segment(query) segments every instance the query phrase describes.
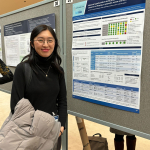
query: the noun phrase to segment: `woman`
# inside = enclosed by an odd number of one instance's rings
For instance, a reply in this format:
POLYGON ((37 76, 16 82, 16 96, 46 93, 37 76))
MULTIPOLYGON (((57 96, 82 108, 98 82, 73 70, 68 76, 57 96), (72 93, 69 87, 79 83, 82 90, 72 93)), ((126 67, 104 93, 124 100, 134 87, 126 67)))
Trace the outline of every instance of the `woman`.
POLYGON ((114 143, 115 147, 115 150, 124 150, 124 135, 126 135, 126 140, 127 150, 135 150, 136 144, 136 139, 135 135, 130 134, 113 128, 110 128, 110 132, 113 133, 115 133, 114 143))
POLYGON ((13 75, 10 69, 6 66, 4 62, 0 59, 0 72, 2 75, 2 77, 0 77, 0 84, 5 84, 3 83, 11 82, 13 79, 13 75))
MULTIPOLYGON (((30 41, 30 54, 24 57, 23 61, 16 67, 16 71, 15 71, 12 89, 11 98, 11 109, 12 113, 14 113, 14 109, 16 105, 19 100, 24 97, 24 98, 28 99, 33 106, 35 110, 40 110, 48 113, 52 115, 59 115, 59 121, 61 122, 60 137, 64 131, 65 123, 66 123, 67 111, 66 88, 63 69, 60 67, 61 61, 61 59, 57 52, 58 46, 58 41, 55 33, 52 28, 46 25, 40 25, 33 29, 33 30, 31 34, 30 41), (28 89, 25 89, 25 84, 24 63, 29 63, 33 71, 32 75, 32 79, 30 83, 30 86, 28 86, 28 89)), ((59 143, 59 148, 57 149, 60 149, 60 145, 59 143)))

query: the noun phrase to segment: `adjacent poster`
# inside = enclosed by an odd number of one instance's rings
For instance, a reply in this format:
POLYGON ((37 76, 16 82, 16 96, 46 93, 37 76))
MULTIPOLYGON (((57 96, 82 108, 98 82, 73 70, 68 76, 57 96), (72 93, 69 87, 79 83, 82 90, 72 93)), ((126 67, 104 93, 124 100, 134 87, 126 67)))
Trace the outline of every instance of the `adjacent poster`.
POLYGON ((94 103, 115 108, 133 112, 139 113, 140 107, 140 84, 141 68, 142 56, 143 34, 144 23, 145 9, 145 0, 138 0, 134 1, 128 0, 90 0, 77 3, 73 4, 73 34, 72 51, 73 73, 73 98, 75 98, 94 103))
POLYGON ((9 66, 17 66, 18 62, 19 64, 20 62, 25 55, 29 54, 30 50, 30 35, 33 29, 34 28, 38 25, 43 24, 50 26, 55 30, 55 13, 43 16, 42 16, 35 18, 30 19, 18 22, 11 24, 5 25, 4 28, 4 36, 5 46, 6 64, 9 66))

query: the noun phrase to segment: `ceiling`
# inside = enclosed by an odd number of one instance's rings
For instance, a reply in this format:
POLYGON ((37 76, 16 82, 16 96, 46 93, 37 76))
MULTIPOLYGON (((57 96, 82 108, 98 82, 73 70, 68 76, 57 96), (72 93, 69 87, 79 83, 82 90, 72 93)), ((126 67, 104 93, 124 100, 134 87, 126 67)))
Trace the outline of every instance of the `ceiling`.
POLYGON ((9 12, 22 8, 27 6, 40 2, 45 0, 0 0, 0 15, 2 15, 9 12))

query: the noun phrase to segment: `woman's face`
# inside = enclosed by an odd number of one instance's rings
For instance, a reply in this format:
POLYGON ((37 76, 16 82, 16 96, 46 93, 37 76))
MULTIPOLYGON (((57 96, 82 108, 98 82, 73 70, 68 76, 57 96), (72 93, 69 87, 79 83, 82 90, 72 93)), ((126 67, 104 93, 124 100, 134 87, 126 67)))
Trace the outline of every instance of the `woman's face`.
POLYGON ((49 57, 52 53, 54 50, 55 44, 55 40, 50 31, 48 30, 44 30, 46 31, 43 31, 34 38, 34 44, 33 46, 35 50, 40 56, 45 57, 49 57))

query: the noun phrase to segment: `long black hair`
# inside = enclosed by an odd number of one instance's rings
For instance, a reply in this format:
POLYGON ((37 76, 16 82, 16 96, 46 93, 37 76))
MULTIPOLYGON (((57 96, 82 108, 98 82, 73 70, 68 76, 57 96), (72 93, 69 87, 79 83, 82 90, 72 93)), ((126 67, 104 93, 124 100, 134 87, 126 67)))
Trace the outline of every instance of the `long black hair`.
POLYGON ((30 64, 31 67, 34 71, 35 61, 35 53, 36 53, 34 48, 31 46, 34 45, 34 38, 43 31, 48 30, 49 30, 53 37, 54 37, 55 41, 55 45, 53 53, 51 55, 52 64, 51 62, 52 67, 60 73, 63 74, 63 73, 60 67, 61 61, 62 61, 61 58, 58 53, 58 47, 59 49, 58 40, 56 34, 53 29, 49 26, 45 25, 40 25, 36 27, 32 30, 30 38, 30 53, 22 59, 22 62, 26 62, 30 64))

